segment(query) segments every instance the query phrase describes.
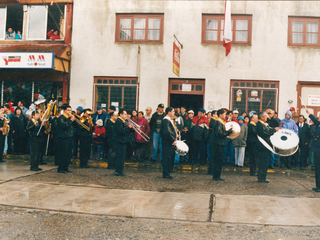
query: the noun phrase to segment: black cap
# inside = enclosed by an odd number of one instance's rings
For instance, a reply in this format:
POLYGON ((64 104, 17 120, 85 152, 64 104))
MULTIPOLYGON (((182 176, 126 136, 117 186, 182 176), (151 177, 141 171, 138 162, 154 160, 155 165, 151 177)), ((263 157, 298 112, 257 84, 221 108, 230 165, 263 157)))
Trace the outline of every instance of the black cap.
POLYGON ((164 103, 163 105, 162 103, 158 105, 158 108, 164 108, 164 103))

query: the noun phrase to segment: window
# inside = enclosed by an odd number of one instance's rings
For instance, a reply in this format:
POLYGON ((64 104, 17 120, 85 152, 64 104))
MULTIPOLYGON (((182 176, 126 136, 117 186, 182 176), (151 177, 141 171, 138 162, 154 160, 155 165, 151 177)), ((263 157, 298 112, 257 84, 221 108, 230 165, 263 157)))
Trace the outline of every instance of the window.
POLYGON ((65 18, 64 14, 66 5, 64 4, 56 4, 51 5, 40 4, 42 5, 28 5, 16 4, 5 6, 0 6, 0 40, 46 40, 50 37, 46 34, 54 28, 53 32, 57 31, 51 39, 55 40, 64 39, 65 23, 65 18), (26 33, 21 32, 24 29, 26 29, 26 33), (23 21, 24 18, 27 21, 23 21))
POLYGON ((278 102, 279 82, 259 81, 231 80, 231 85, 230 108, 234 110, 236 109, 240 112, 249 112, 253 110, 257 112, 260 112, 269 108, 273 109, 273 110, 277 111, 278 106, 278 102))
MULTIPOLYGON (((225 15, 208 15, 204 14, 202 17, 202 43, 222 44, 223 42, 224 16, 225 15)), ((231 15, 232 23, 232 43, 239 44, 245 44, 250 45, 251 43, 252 19, 252 15, 231 15)))
POLYGON ((117 14, 116 21, 116 42, 162 42, 163 36, 163 21, 164 17, 163 14, 156 14, 152 15, 142 14, 117 14))
POLYGON ((118 109, 120 108, 124 108, 128 111, 137 109, 137 100, 138 86, 136 83, 136 78, 110 78, 104 77, 103 84, 102 83, 101 78, 96 77, 94 80, 95 86, 95 103, 94 110, 97 106, 101 106, 105 108, 111 105, 115 105, 118 109))
POLYGON ((289 17, 288 24, 289 22, 288 30, 289 28, 288 35, 288 45, 291 46, 320 46, 319 39, 318 39, 320 23, 320 18, 313 18, 293 17, 289 17))

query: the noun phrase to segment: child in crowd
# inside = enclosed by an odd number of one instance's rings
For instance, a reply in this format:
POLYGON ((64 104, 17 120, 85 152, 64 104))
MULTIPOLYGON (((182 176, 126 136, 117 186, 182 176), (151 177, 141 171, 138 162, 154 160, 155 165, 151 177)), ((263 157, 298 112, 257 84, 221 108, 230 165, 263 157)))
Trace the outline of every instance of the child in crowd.
POLYGON ((96 126, 94 131, 93 132, 93 149, 92 156, 94 160, 99 160, 103 158, 104 153, 104 149, 105 135, 106 131, 104 127, 103 126, 103 121, 100 119, 99 118, 96 122, 96 126))

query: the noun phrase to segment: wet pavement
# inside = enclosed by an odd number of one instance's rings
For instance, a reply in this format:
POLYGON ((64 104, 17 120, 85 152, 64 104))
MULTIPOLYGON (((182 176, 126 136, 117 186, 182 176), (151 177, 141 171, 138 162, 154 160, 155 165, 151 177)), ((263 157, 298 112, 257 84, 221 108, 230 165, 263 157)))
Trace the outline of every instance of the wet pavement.
MULTIPOLYGON (((320 193, 316 193, 311 190, 314 185, 314 171, 309 170, 291 170, 278 168, 269 171, 268 178, 272 181, 268 184, 258 183, 256 177, 249 176, 248 168, 236 168, 232 166, 225 166, 223 173, 226 182, 216 182, 211 180, 212 176, 206 174, 206 165, 190 165, 186 164, 176 166, 177 171, 175 179, 163 179, 159 162, 133 163, 127 163, 125 170, 128 176, 122 177, 113 176, 113 170, 106 169, 107 164, 103 162, 92 162, 90 169, 80 169, 76 161, 69 168, 74 172, 66 174, 58 174, 52 160, 48 158, 49 164, 41 166, 42 172, 29 172, 28 158, 20 157, 18 158, 8 158, 6 163, 0 164, 0 226, 6 226, 6 216, 11 216, 16 210, 29 212, 40 211, 43 216, 51 215, 52 210, 56 214, 62 214, 62 220, 68 213, 80 219, 84 217, 72 214, 88 214, 97 221, 103 216, 109 218, 113 216, 137 219, 132 224, 143 221, 145 225, 151 222, 156 225, 164 223, 158 221, 183 221, 197 224, 184 228, 191 229, 196 226, 195 230, 204 227, 200 224, 221 224, 220 229, 227 224, 231 224, 231 228, 237 229, 234 224, 241 224, 259 226, 279 226, 276 231, 283 227, 288 229, 292 226, 308 229, 315 228, 317 235, 306 234, 307 238, 317 236, 320 224, 320 193)), ((217 235, 206 230, 204 236, 211 236, 223 239, 223 231, 217 235)), ((199 237, 199 235, 181 235, 181 239, 189 239, 189 236, 199 237)), ((169 234, 164 237, 179 239, 179 236, 169 234)), ((252 236, 260 236, 252 233, 250 226, 248 230, 252 236)), ((6 239, 4 235, 0 234, 0 239, 6 239)), ((110 235, 110 239, 116 238, 116 235, 110 235)), ((21 239, 33 239, 25 236, 21 239)), ((184 223, 174 223, 180 226, 184 223)), ((28 216, 21 216, 22 220, 28 216)), ((211 225, 214 229, 218 225, 211 225)), ((84 237, 76 235, 79 239, 84 237)), ((287 235, 287 230, 282 234, 287 235)), ((241 239, 250 239, 246 238, 237 237, 241 239)), ((67 230, 62 226, 63 231, 67 230)))

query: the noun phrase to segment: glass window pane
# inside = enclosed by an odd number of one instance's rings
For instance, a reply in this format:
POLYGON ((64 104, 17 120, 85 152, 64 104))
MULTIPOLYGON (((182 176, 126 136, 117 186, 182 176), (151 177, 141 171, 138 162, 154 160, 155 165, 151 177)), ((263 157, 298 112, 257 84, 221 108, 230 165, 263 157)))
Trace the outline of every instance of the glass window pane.
POLYGON ((307 22, 307 32, 312 32, 317 33, 318 31, 318 23, 316 22, 307 22))
POLYGON ((109 84, 113 84, 113 80, 111 78, 109 81, 109 84))
POLYGON ((218 30, 218 20, 214 19, 207 19, 207 23, 206 28, 209 29, 214 30, 218 30))
POLYGON ((316 33, 307 33, 306 36, 306 43, 311 44, 317 44, 318 42, 318 34, 316 33))
POLYGON ((248 20, 236 20, 236 30, 248 30, 248 20))
POLYGON ((126 80, 126 84, 130 84, 130 80, 126 80))
POLYGON ((123 28, 127 29, 131 29, 131 19, 120 19, 120 29, 124 29, 123 28))
POLYGON ((42 40, 46 40, 46 36, 47 28, 46 30, 47 24, 47 10, 46 6, 38 5, 31 5, 33 6, 29 6, 28 13, 29 13, 28 24, 28 39, 42 40))
POLYGON ((276 90, 263 90, 262 108, 263 109, 269 108, 274 109, 276 109, 276 90))
POLYGON ((97 82, 97 83, 101 84, 102 83, 102 79, 98 79, 97 82))
POLYGON ((149 19, 148 22, 148 28, 151 29, 160 29, 160 19, 149 19))
POLYGON ((275 88, 276 86, 276 84, 271 84, 271 88, 275 88))
POLYGON ((136 98, 137 92, 137 88, 135 87, 124 87, 124 99, 123 108, 125 108, 127 110, 131 111, 136 109, 136 105, 137 97, 136 98))
POLYGON ((235 41, 238 42, 247 42, 248 36, 248 32, 246 31, 236 31, 235 41))
POLYGON ((240 85, 240 87, 245 87, 245 83, 241 82, 240 85))
MULTIPOLYGON (((120 86, 111 86, 110 89, 110 105, 113 102, 117 102, 120 109, 122 106, 122 87, 120 86)), ((117 81, 119 80, 114 80, 117 81)))
POLYGON ((292 32, 303 32, 303 22, 299 22, 293 21, 292 24, 292 32))
POLYGON ((179 84, 172 84, 172 88, 170 89, 175 90, 179 90, 179 84))
POLYGON ((253 87, 257 87, 257 83, 253 83, 253 87))
POLYGON ((241 89, 242 94, 240 95, 238 94, 237 96, 237 90, 238 92, 239 88, 233 88, 232 91, 233 100, 232 101, 232 108, 230 109, 236 109, 240 112, 244 112, 246 109, 246 89, 241 89))
POLYGON ((130 40, 131 38, 131 30, 120 30, 120 39, 123 40, 130 40))
POLYGON ((246 83, 246 87, 251 87, 251 83, 246 83))
POLYGON ((265 83, 264 86, 265 88, 269 88, 269 84, 267 83, 265 83))
POLYGON ((119 84, 119 80, 114 80, 114 82, 115 84, 119 84))
POLYGON ((238 84, 240 83, 236 82, 235 81, 234 86, 238 87, 240 85, 238 84))
POLYGON ((124 84, 124 80, 120 80, 120 84, 124 84))
POLYGON ((109 90, 109 86, 97 86, 96 99, 96 106, 101 106, 101 104, 107 104, 107 106, 109 106, 108 99, 109 90))
POLYGON ((303 33, 292 33, 292 37, 291 42, 294 43, 303 43, 303 33))
POLYGON ((5 37, 6 25, 5 27, 6 19, 6 8, 2 6, 0 8, 0 39, 4 39, 5 37))
POLYGON ((108 80, 106 79, 104 79, 103 82, 103 84, 108 84, 108 80))
POLYGON ((134 29, 145 29, 146 27, 146 19, 144 18, 135 18, 134 21, 134 29))
POLYGON ((160 38, 160 30, 148 30, 148 40, 159 40, 160 38))
POLYGON ((259 83, 258 85, 259 87, 263 87, 263 83, 259 83))
POLYGON ((145 30, 134 30, 134 40, 144 40, 145 38, 145 30))
POLYGON ((196 85, 195 90, 196 91, 202 91, 202 85, 196 85))
POLYGON ((218 31, 206 31, 206 40, 211 41, 217 41, 218 39, 218 31))

